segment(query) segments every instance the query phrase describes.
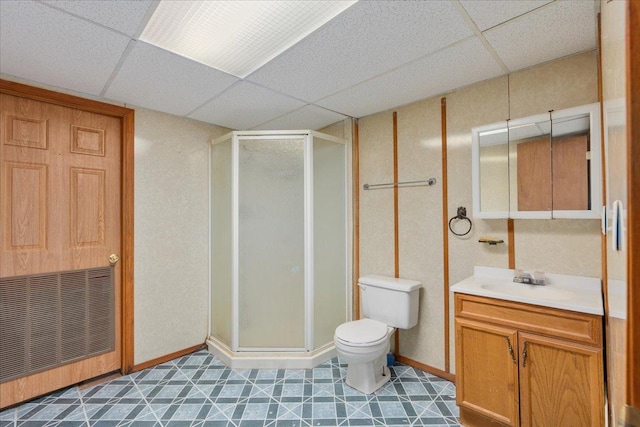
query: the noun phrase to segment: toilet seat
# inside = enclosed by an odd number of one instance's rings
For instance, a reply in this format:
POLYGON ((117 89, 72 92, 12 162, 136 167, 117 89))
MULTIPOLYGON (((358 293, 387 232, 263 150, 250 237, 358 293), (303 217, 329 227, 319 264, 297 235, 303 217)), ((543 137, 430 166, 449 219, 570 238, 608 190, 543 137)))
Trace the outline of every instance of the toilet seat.
POLYGON ((380 343, 384 342, 388 339, 389 333, 394 328, 389 328, 386 324, 372 319, 362 319, 345 323, 337 327, 335 331, 335 338, 339 343, 354 347, 370 347, 380 343))

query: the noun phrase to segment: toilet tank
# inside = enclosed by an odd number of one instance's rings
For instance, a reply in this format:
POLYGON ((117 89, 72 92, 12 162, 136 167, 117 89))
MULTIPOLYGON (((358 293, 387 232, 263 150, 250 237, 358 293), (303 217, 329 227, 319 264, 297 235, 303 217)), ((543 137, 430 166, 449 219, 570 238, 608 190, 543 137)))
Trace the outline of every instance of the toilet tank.
POLYGON ((419 290, 422 285, 419 281, 376 275, 367 275, 359 279, 361 309, 364 317, 382 322, 390 326, 402 329, 408 329, 416 325, 418 320, 419 290))

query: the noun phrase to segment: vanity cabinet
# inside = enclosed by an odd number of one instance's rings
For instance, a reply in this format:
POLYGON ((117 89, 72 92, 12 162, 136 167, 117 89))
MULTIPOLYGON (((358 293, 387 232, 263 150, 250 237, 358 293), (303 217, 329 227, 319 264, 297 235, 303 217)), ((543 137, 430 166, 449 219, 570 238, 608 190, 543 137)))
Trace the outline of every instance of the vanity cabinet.
POLYGON ((600 316, 464 294, 455 293, 455 303, 457 404, 460 408, 461 424, 470 427, 488 426, 589 427, 602 427, 604 423, 604 401, 602 329, 600 316))

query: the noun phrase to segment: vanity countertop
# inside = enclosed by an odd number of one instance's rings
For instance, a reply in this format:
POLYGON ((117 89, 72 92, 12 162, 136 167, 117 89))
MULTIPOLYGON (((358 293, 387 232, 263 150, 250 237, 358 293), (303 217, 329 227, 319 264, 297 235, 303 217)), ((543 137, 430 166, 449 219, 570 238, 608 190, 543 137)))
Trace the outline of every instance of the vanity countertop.
POLYGON ((455 293, 461 293, 512 301, 597 315, 604 315, 600 278, 586 277, 554 274, 546 273, 546 285, 531 285, 513 282, 514 270, 497 268, 475 266, 474 275, 452 286, 450 290, 455 293))

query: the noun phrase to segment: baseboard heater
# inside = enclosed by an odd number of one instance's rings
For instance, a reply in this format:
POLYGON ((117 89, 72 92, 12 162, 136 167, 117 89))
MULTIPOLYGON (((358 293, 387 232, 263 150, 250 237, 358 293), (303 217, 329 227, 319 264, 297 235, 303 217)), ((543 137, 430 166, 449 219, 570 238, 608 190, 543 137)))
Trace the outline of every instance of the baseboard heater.
POLYGON ((115 350, 115 336, 114 267, 101 267, 88 269, 14 277, 0 278, 0 382, 5 382, 115 350))

